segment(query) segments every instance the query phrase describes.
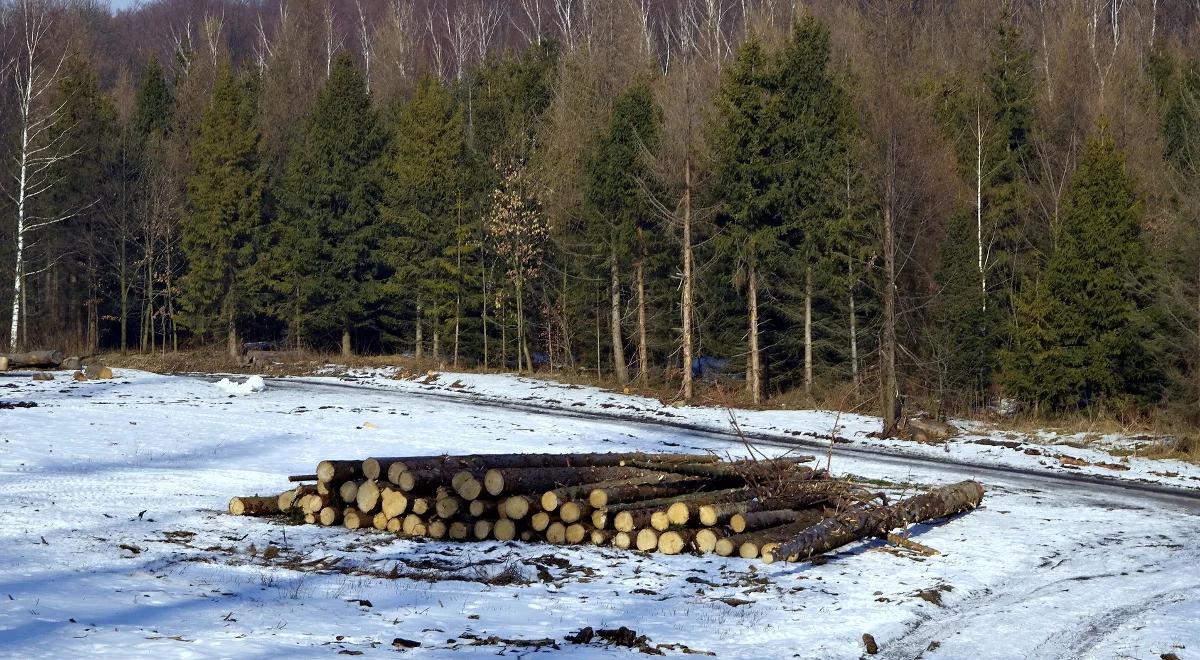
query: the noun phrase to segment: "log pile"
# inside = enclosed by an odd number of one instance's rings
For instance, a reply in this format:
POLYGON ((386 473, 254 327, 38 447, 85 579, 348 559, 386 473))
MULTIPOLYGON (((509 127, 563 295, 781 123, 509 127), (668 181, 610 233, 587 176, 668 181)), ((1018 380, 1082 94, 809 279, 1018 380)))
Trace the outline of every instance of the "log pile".
POLYGON ((321 461, 314 474, 288 477, 296 486, 273 497, 234 497, 229 504, 230 514, 255 516, 286 515, 308 523, 457 541, 493 540, 603 545, 671 554, 688 552, 774 561, 802 561, 862 539, 880 537, 907 526, 972 510, 981 503, 984 488, 973 480, 942 487, 894 503, 850 481, 831 478, 825 471, 804 465, 812 456, 767 460, 722 461, 711 455, 624 453, 498 454, 384 457, 321 461))

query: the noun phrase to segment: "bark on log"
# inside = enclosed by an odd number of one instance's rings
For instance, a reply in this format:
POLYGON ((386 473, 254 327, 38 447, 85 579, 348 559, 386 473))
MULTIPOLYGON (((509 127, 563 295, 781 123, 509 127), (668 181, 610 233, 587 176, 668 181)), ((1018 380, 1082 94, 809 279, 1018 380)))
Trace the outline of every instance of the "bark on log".
POLYGON ((235 497, 230 500, 228 508, 230 514, 238 516, 263 516, 276 514, 280 513, 279 496, 267 497, 256 497, 235 497))
POLYGON ((380 475, 386 474, 389 480, 395 481, 392 477, 408 470, 437 469, 484 471, 495 468, 559 467, 620 466, 632 461, 648 462, 658 466, 717 462, 719 457, 710 455, 660 454, 634 452, 630 453, 530 454, 488 454, 397 457, 367 459, 379 463, 380 475))
POLYGON ((288 476, 288 482, 313 482, 318 481, 317 474, 304 474, 302 475, 292 475, 288 476))
POLYGON ((339 483, 346 480, 362 478, 362 462, 355 460, 327 460, 319 462, 316 473, 318 480, 323 483, 339 483))
POLYGON ((337 524, 342 519, 342 511, 336 507, 330 506, 326 506, 319 511, 318 518, 319 524, 323 526, 331 526, 337 524))
POLYGON ((880 535, 894 529, 971 510, 978 506, 984 495, 984 487, 976 481, 966 481, 934 489, 928 493, 905 499, 893 505, 857 509, 829 518, 796 533, 771 553, 768 562, 781 558, 804 560, 869 536, 880 535))
POLYGON ((287 512, 300 506, 299 502, 300 498, 316 493, 316 487, 313 485, 302 485, 290 490, 286 491, 278 496, 278 504, 280 511, 287 512))
MULTIPOLYGON (((681 463, 661 468, 676 474, 698 476, 713 479, 724 479, 735 482, 742 482, 747 477, 755 477, 763 479, 781 479, 804 480, 811 479, 821 474, 801 464, 815 459, 811 456, 800 456, 788 458, 765 460, 745 460, 726 462, 681 463)), ((653 469, 650 461, 627 461, 626 465, 653 469)))
POLYGON ((733 532, 739 533, 797 522, 806 516, 804 512, 788 509, 740 513, 730 518, 729 525, 733 532))
POLYGON ((737 515, 759 510, 760 502, 753 500, 740 500, 721 503, 708 504, 700 506, 698 512, 699 522, 707 528, 730 520, 737 515))
POLYGON ((25 367, 48 368, 56 368, 60 366, 64 359, 64 355, 61 351, 55 350, 46 350, 44 351, 36 351, 21 353, 10 353, 6 354, 9 368, 21 368, 25 367))
MULTIPOLYGON (((554 511, 562 502, 586 498, 590 499, 590 493, 594 490, 603 490, 609 488, 624 486, 638 486, 694 479, 686 476, 674 475, 666 472, 660 473, 657 472, 638 477, 583 484, 570 485, 548 491, 542 495, 541 501, 543 510, 550 512, 554 511)), ((610 503, 606 500, 601 504, 592 506, 604 506, 610 503)))
POLYGON ((484 486, 489 495, 542 493, 568 485, 617 479, 625 479, 660 472, 638 468, 611 466, 592 467, 506 468, 494 468, 487 471, 484 476, 484 486))
POLYGON ((343 525, 348 529, 362 529, 374 526, 374 516, 363 512, 355 508, 349 508, 343 514, 343 525))
POLYGON ((597 485, 588 492, 588 503, 597 508, 634 501, 663 498, 691 493, 704 489, 713 482, 698 477, 685 475, 676 476, 655 474, 621 481, 604 486, 597 485))

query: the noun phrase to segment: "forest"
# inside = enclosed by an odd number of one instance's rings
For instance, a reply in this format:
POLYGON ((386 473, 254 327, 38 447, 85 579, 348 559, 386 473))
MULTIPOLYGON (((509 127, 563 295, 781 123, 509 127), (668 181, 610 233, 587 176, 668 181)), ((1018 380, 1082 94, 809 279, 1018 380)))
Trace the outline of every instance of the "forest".
POLYGON ((1012 401, 1044 415, 1092 408, 1200 420, 1200 0, 157 0, 118 10, 96 0, 8 0, 0 4, 0 204, 0 301, 8 315, 0 336, 11 351, 52 346, 78 352, 171 352, 220 345, 235 358, 244 342, 262 341, 342 355, 400 353, 450 366, 580 372, 624 386, 678 388, 678 398, 691 401, 703 383, 736 389, 753 405, 790 395, 879 410, 891 427, 908 399, 949 412, 981 411, 1012 401))

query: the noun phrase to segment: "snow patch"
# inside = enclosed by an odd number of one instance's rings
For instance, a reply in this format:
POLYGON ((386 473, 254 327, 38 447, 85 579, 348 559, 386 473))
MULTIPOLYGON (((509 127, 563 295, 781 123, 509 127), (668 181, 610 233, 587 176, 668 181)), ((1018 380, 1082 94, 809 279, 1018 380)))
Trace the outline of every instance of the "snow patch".
POLYGON ((236 383, 225 377, 213 384, 219 389, 229 394, 239 395, 244 394, 248 394, 264 390, 266 386, 262 377, 257 375, 252 375, 243 383, 236 383))

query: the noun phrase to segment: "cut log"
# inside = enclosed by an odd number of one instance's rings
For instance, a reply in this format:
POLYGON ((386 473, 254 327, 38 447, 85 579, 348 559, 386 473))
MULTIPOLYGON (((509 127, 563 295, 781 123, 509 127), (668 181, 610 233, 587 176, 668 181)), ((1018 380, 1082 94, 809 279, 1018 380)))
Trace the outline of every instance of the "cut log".
POLYGON ((423 470, 408 470, 401 474, 397 483, 403 491, 414 494, 433 494, 439 487, 443 487, 453 479, 454 473, 448 470, 437 470, 425 469, 423 470))
MULTIPOLYGON (((753 550, 752 558, 757 557, 762 546, 769 543, 787 539, 802 531, 812 524, 811 519, 804 521, 800 521, 763 529, 728 536, 719 540, 715 547, 716 554, 723 556, 731 556, 736 553, 749 553, 753 550)), ((812 514, 818 519, 820 514, 812 514)))
MULTIPOLYGON (((659 509, 651 508, 646 508, 618 512, 613 519, 613 526, 617 531, 624 532, 632 532, 639 528, 650 527, 652 519, 655 513, 662 513, 659 509)), ((663 520, 665 520, 665 514, 663 514, 663 520)))
POLYGON ((749 500, 754 496, 754 491, 741 488, 709 492, 697 493, 678 497, 667 509, 667 515, 671 523, 675 525, 685 525, 691 520, 698 516, 698 507, 709 504, 749 500))
POLYGON ((728 502, 701 505, 698 509, 698 520, 703 525, 709 527, 731 520, 736 515, 758 510, 761 503, 755 500, 737 500, 728 502))
POLYGON ((354 503, 360 511, 372 514, 377 511, 381 500, 380 495, 381 491, 380 486, 380 482, 372 481, 365 481, 358 487, 354 503))
POLYGON ((339 523, 342 517, 342 511, 336 507, 330 506, 326 506, 319 511, 318 518, 319 524, 323 526, 331 526, 339 523))
POLYGON ((410 505, 409 510, 414 514, 420 516, 425 515, 429 512, 431 504, 429 498, 419 497, 420 498, 411 499, 409 503, 410 505))
MULTIPOLYGON (((785 479, 804 480, 813 478, 819 474, 810 468, 800 464, 815 459, 811 456, 798 456, 789 458, 766 460, 745 460, 726 462, 681 463, 662 468, 677 474, 704 477, 710 479, 725 479, 740 483, 749 477, 765 480, 776 480, 785 479)), ((655 463, 648 461, 628 461, 626 465, 653 469, 655 463)))
POLYGON ((373 527, 373 522, 374 516, 363 512, 355 508, 349 508, 343 512, 342 520, 344 526, 349 529, 361 529, 369 527, 373 527))
POLYGON ((471 501, 468 506, 470 516, 477 518, 488 516, 496 515, 497 508, 497 504, 495 500, 487 500, 477 499, 471 501))
POLYGON ((976 481, 965 481, 952 485, 933 489, 928 493, 905 499, 893 505, 867 508, 861 507, 833 517, 827 518, 795 534, 777 548, 768 561, 782 558, 803 560, 870 536, 882 535, 891 530, 934 519, 953 515, 976 508, 984 496, 984 487, 976 481))
POLYGON ((20 353, 10 353, 6 355, 9 368, 58 368, 64 360, 64 354, 57 350, 45 350, 20 353))
POLYGON ((514 520, 519 520, 528 515, 533 506, 533 501, 529 497, 518 495, 507 498, 504 500, 502 508, 505 517, 514 520))
POLYGON ((681 495, 701 490, 708 482, 695 476, 679 476, 655 474, 609 483, 605 485, 598 484, 588 492, 588 501, 595 509, 615 504, 681 495))
POLYGON ((403 521, 402 516, 388 519, 386 531, 397 534, 401 532, 403 521))
POLYGON ((319 462, 316 473, 318 480, 323 483, 339 483, 348 480, 362 478, 362 461, 350 460, 327 460, 319 462))
POLYGON ((495 538, 500 541, 510 541, 516 538, 517 534, 517 527, 513 520, 507 519, 498 519, 493 527, 492 532, 495 538))
POLYGON ((263 516, 276 514, 280 512, 279 500, 280 496, 266 497, 259 497, 235 497, 230 500, 228 508, 230 514, 238 516, 263 516))
POLYGON ((390 465, 394 463, 403 461, 403 458, 390 458, 373 457, 363 460, 361 466, 362 475, 367 479, 376 480, 387 479, 390 465))
POLYGON ((570 501, 562 505, 559 512, 559 516, 562 521, 567 524, 575 523, 582 519, 586 516, 590 518, 593 509, 590 505, 574 501, 570 501))
POLYGON ((714 551, 719 540, 729 535, 721 528, 705 528, 697 532, 695 536, 695 546, 698 552, 702 554, 710 553, 714 551))
POLYGON ((471 470, 462 470, 454 475, 452 482, 452 486, 456 493, 465 500, 472 501, 481 496, 483 489, 482 483, 471 470))
POLYGON ((611 530, 603 530, 593 529, 590 533, 590 540, 591 544, 599 546, 609 544, 615 534, 615 532, 611 530))
POLYGON ((457 515, 459 511, 465 508, 465 504, 461 498, 454 496, 439 498, 435 505, 436 514, 443 519, 450 519, 457 515))
POLYGON ((407 511, 409 503, 408 497, 397 485, 386 482, 384 484, 380 491, 381 507, 382 512, 389 518, 393 518, 399 516, 407 511))
POLYGON ((428 536, 428 527, 427 522, 423 520, 420 520, 413 525, 413 532, 412 532, 414 536, 428 536))
POLYGON ((664 554, 673 555, 679 554, 693 545, 696 533, 694 530, 686 529, 681 530, 669 530, 660 535, 658 541, 658 551, 664 554))
POLYGON ((566 527, 561 521, 555 521, 549 525, 545 533, 546 541, 553 544, 561 544, 565 542, 566 538, 566 527))
POLYGON ((549 526, 551 522, 551 518, 549 514, 545 512, 539 512, 531 516, 530 525, 533 530, 537 532, 544 532, 549 526))
POLYGON ((372 518, 372 527, 377 530, 382 531, 386 530, 390 521, 394 518, 388 516, 381 511, 375 514, 372 518))
POLYGON ((288 482, 313 482, 318 481, 317 474, 304 474, 302 475, 292 475, 288 476, 288 482))
POLYGON ((633 535, 626 532, 618 532, 612 536, 612 545, 620 549, 627 549, 631 547, 633 543, 633 535))
POLYGON ((433 520, 428 523, 427 528, 427 535, 432 538, 437 539, 441 539, 445 538, 448 532, 448 525, 442 520, 433 520))
POLYGON ((636 452, 632 453, 534 454, 484 454, 453 456, 429 456, 378 458, 372 459, 380 465, 380 475, 386 474, 388 479, 396 483, 394 477, 407 470, 447 469, 452 471, 467 470, 481 472, 495 468, 545 468, 623 466, 628 461, 641 461, 659 466, 716 462, 720 458, 713 455, 652 454, 636 452))
POLYGON ((635 543, 637 550, 647 552, 653 551, 657 548, 659 539, 659 532, 653 529, 645 528, 637 531, 635 543))
POLYGON ((304 513, 304 520, 306 524, 316 524, 317 520, 316 515, 309 513, 304 513))
POLYGON ((292 510, 295 507, 299 507, 299 499, 310 494, 316 494, 316 487, 313 485, 302 485, 280 494, 277 501, 280 511, 285 512, 292 510))
POLYGON ((418 514, 410 513, 404 517, 401 527, 401 531, 405 534, 414 536, 416 527, 424 522, 418 514))
POLYGON ((475 521, 473 528, 473 534, 476 539, 481 541, 490 538, 494 524, 492 521, 484 519, 475 521))
POLYGON ((793 523, 803 518, 810 517, 799 511, 789 509, 778 510, 750 512, 733 515, 730 519, 729 525, 733 532, 738 533, 793 523))
POLYGON ((592 467, 498 468, 489 469, 484 476, 484 487, 489 494, 496 496, 503 493, 516 494, 542 493, 569 485, 618 479, 625 479, 660 472, 640 468, 609 466, 592 467))
POLYGON ((467 523, 460 521, 454 521, 449 526, 448 537, 453 540, 467 540, 471 530, 467 523))
POLYGON ((356 502, 358 490, 361 482, 356 480, 349 480, 342 483, 338 490, 341 501, 346 502, 356 502))
POLYGON ((317 493, 324 495, 332 495, 337 489, 336 484, 330 483, 318 482, 316 485, 317 493))
POLYGON ((306 495, 301 505, 305 513, 318 514, 325 508, 331 504, 332 500, 330 496, 317 493, 306 495))
POLYGON ((579 523, 575 523, 566 526, 565 539, 566 543, 571 544, 579 544, 589 537, 591 530, 589 526, 579 523))

